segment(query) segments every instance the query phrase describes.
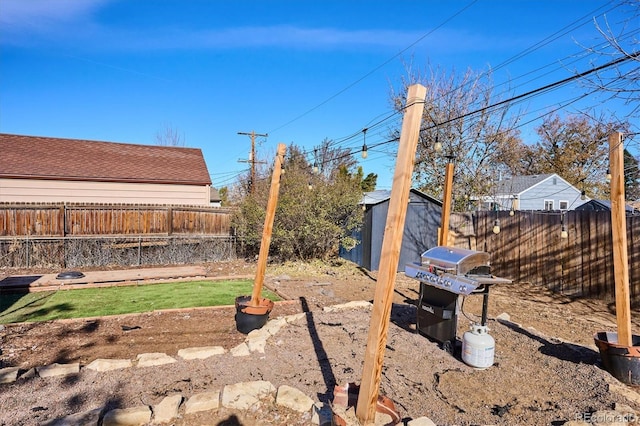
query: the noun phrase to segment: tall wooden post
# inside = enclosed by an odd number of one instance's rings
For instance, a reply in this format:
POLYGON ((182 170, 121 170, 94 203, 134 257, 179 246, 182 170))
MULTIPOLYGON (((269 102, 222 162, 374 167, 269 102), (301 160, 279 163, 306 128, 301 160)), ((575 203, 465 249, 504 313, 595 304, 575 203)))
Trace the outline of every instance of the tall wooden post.
POLYGON ((250 306, 259 306, 260 297, 265 275, 267 261, 271 239, 273 225, 279 192, 281 170, 286 148, 285 144, 278 144, 270 188, 269 198, 266 210, 265 220, 261 242, 256 273, 250 306))
POLYGON ((451 208, 454 165, 451 157, 448 162, 447 164, 445 174, 445 179, 443 203, 442 207, 441 228, 439 235, 439 245, 444 246, 448 245, 449 225, 451 208))
POLYGON ((614 132, 609 137, 611 184, 611 205, 614 273, 618 344, 628 347, 632 346, 630 307, 629 270, 628 263, 625 205, 624 174, 624 148, 622 142, 622 133, 614 132))
POLYGON ((391 311, 395 281, 401 246, 412 175, 426 91, 424 86, 416 84, 408 87, 407 105, 403 121, 384 235, 382 246, 381 257, 365 356, 362 379, 356 409, 356 415, 361 422, 366 425, 374 423, 383 361, 391 311))

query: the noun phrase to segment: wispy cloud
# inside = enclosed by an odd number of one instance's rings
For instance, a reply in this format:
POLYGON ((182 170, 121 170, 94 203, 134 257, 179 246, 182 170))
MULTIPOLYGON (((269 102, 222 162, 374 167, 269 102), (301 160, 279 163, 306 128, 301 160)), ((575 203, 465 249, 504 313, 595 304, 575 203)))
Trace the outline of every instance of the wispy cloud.
POLYGON ((2 0, 2 5, 0 8, 0 25, 7 26, 15 29, 24 28, 45 30, 49 27, 84 18, 88 15, 108 2, 110 0, 2 0))
POLYGON ((514 42, 503 40, 489 40, 453 30, 440 30, 422 40, 428 30, 362 29, 346 29, 325 27, 313 28, 301 26, 285 25, 214 28, 158 27, 152 28, 113 27, 107 22, 98 21, 97 12, 114 0, 1 0, 0 15, 0 43, 5 44, 51 47, 57 45, 81 49, 120 51, 145 50, 222 50, 244 48, 266 48, 308 50, 339 50, 343 51, 381 49, 396 52, 421 40, 420 46, 439 51, 449 49, 461 52, 479 50, 491 45, 494 49, 501 44, 514 42))
POLYGON ((2 0, 0 7, 0 32, 2 43, 15 44, 31 43, 33 39, 44 38, 53 41, 48 37, 63 38, 71 35, 74 30, 77 34, 79 27, 86 29, 90 27, 92 21, 91 16, 99 9, 112 0, 2 0))

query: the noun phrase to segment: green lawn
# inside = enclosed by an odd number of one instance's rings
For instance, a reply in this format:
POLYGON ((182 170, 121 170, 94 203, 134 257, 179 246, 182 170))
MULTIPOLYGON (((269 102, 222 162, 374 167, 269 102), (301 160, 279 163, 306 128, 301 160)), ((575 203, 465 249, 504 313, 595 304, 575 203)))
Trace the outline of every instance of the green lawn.
MULTIPOLYGON (((233 305, 236 297, 251 294, 253 282, 246 280, 235 280, 233 281, 199 281, 119 287, 113 287, 0 295, 0 323, 33 322, 67 318, 78 318, 142 312, 164 309, 227 305, 233 305)), ((274 293, 264 290, 262 296, 275 301, 280 300, 274 293)))

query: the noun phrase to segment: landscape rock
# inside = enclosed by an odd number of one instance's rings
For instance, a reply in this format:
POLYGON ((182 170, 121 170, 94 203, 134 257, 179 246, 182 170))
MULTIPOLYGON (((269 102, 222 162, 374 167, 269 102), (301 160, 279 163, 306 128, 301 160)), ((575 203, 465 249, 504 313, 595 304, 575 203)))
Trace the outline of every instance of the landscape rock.
POLYGON ((420 418, 413 419, 409 421, 408 420, 407 426, 437 426, 430 418, 426 417, 418 417, 420 418))
POLYGON ((268 381, 254 381, 252 382, 244 382, 225 386, 222 395, 222 404, 224 408, 241 409, 246 409, 264 399, 270 397, 276 392, 276 388, 268 381))
POLYGON ((136 407, 121 409, 114 409, 106 413, 103 420, 102 426, 140 426, 149 423, 151 419, 151 409, 147 406, 138 406, 136 407))
POLYGON ((250 338, 247 342, 246 341, 248 349, 252 352, 254 352, 265 353, 265 349, 267 341, 265 338, 250 338))
POLYGON ((212 392, 205 392, 194 395, 187 400, 185 404, 185 414, 189 414, 193 413, 218 409, 220 404, 220 391, 214 391, 212 392))
POLYGON ((186 360, 201 359, 205 359, 217 355, 223 355, 226 351, 223 347, 219 346, 210 346, 206 347, 195 347, 178 350, 178 356, 186 360))
POLYGON ((250 355, 250 351, 249 347, 246 342, 243 342, 230 350, 231 355, 235 357, 242 356, 246 356, 250 355))
POLYGON ((349 309, 371 309, 373 305, 371 302, 365 301, 352 301, 347 303, 324 307, 323 310, 325 312, 332 312, 340 310, 349 309))
POLYGON ((49 377, 60 376, 75 374, 79 373, 80 367, 79 363, 66 364, 62 364, 54 363, 46 366, 36 367, 36 370, 39 376, 43 378, 49 377))
POLYGON ((181 403, 182 403, 183 397, 180 393, 175 395, 167 396, 159 403, 153 407, 154 422, 159 423, 168 422, 177 417, 179 413, 178 411, 181 403))
POLYGON ((101 372, 114 370, 132 367, 132 361, 128 359, 96 359, 86 366, 84 367, 87 369, 96 371, 101 372))
POLYGON ((13 382, 17 380, 18 373, 19 371, 19 367, 5 367, 7 368, 0 369, 0 384, 3 383, 9 383, 13 382))
POLYGON ((176 360, 164 353, 146 353, 137 355, 137 367, 146 367, 162 365, 176 362, 176 360))
POLYGON ((314 404, 313 400, 299 390, 290 386, 282 385, 277 389, 276 400, 276 404, 281 405, 299 412, 306 412, 310 410, 314 404))

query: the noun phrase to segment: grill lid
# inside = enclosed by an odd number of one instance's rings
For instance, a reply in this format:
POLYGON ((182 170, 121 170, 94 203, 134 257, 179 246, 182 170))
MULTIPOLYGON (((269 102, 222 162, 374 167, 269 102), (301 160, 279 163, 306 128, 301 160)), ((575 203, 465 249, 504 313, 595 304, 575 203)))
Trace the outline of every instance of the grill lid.
POLYGON ((436 246, 426 251, 421 255, 422 265, 432 267, 456 275, 463 275, 477 268, 482 267, 488 270, 490 263, 490 255, 486 252, 470 250, 456 247, 436 246))

